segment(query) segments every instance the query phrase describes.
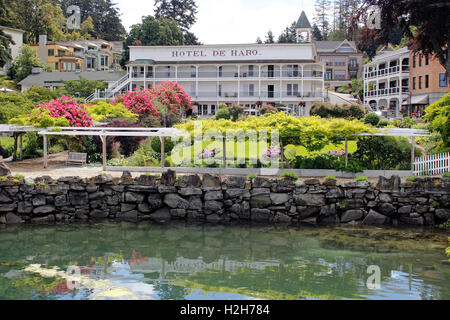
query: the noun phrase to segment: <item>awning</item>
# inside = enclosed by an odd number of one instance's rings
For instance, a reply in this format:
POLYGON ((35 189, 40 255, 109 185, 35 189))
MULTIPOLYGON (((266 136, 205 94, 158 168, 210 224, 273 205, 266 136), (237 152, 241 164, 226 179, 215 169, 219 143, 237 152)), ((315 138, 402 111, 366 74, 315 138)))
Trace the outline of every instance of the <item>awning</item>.
POLYGON ((420 95, 418 96, 412 96, 411 103, 411 104, 416 105, 427 105, 429 102, 429 96, 427 95, 420 95))
POLYGON ((64 46, 58 45, 57 47, 60 49, 70 51, 70 49, 64 46))

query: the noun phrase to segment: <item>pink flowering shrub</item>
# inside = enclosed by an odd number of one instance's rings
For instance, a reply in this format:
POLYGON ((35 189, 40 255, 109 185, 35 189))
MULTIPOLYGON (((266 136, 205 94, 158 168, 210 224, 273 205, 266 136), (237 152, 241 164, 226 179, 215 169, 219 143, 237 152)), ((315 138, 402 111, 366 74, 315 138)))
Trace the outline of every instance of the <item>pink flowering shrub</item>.
MULTIPOLYGON (((72 99, 66 96, 62 95, 62 96, 52 101, 38 105, 37 108, 40 108, 48 110, 50 116, 57 119, 60 118, 64 118, 68 120, 70 126, 75 127, 90 127, 94 124, 92 118, 88 113, 84 105, 81 105, 72 99)), ((81 152, 86 150, 85 146, 83 146, 83 137, 75 137, 67 139, 67 144, 70 151, 81 152)))
POLYGON ((92 117, 90 117, 84 105, 80 105, 72 99, 66 96, 62 95, 62 96, 50 102, 41 104, 36 107, 46 109, 49 111, 51 117, 56 118, 66 118, 69 122, 70 126, 75 127, 91 127, 93 123, 92 117))
POLYGON ((163 82, 157 87, 150 89, 146 89, 139 91, 128 92, 123 95, 118 95, 112 102, 113 104, 118 103, 124 104, 127 109, 134 113, 139 115, 141 118, 150 116, 161 117, 163 112, 158 107, 157 102, 167 107, 169 113, 179 116, 180 107, 185 112, 192 108, 191 98, 184 90, 181 86, 173 82, 163 82))

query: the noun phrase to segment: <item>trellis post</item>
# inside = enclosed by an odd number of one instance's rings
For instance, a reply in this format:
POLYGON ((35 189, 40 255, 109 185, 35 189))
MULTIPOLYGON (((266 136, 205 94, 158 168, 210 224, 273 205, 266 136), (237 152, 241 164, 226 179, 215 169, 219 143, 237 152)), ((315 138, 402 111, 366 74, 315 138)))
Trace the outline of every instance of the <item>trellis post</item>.
POLYGON ((348 166, 348 140, 346 137, 345 142, 345 167, 347 170, 348 166))
POLYGON ((411 170, 411 175, 414 176, 414 170, 415 154, 415 138, 413 135, 411 138, 411 170))
POLYGON ((102 143, 102 159, 103 171, 106 171, 107 155, 107 147, 106 149, 107 136, 100 136, 102 143))
POLYGON ((47 137, 44 133, 43 138, 43 149, 44 167, 45 169, 48 168, 48 142, 47 137))
POLYGON ((227 167, 226 158, 226 140, 225 136, 222 137, 223 147, 223 156, 222 154, 223 162, 223 168, 226 168, 227 167))
POLYGON ((165 166, 165 150, 164 141, 164 137, 161 137, 160 135, 161 147, 161 167, 164 168, 165 166))

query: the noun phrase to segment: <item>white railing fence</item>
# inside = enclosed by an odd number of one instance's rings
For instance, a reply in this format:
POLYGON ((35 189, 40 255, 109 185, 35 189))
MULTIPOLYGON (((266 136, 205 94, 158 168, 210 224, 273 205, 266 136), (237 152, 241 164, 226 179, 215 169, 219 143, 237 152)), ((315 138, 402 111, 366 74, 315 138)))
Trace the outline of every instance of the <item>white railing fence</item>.
POLYGON ((446 172, 450 172, 450 153, 444 153, 440 154, 426 155, 415 159, 414 164, 414 176, 431 175, 435 175, 442 174, 446 172))

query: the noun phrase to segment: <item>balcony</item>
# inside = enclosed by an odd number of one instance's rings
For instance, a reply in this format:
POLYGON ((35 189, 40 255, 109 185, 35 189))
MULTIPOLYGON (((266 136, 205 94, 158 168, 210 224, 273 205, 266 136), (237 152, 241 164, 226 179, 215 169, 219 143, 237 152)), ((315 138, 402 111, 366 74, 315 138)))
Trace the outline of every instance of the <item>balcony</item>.
MULTIPOLYGON (((365 97, 376 97, 381 96, 396 95, 400 94, 400 88, 398 87, 394 87, 390 88, 385 88, 376 90, 372 90, 364 93, 365 97)), ((408 94, 409 92, 409 87, 402 87, 401 90, 402 94, 408 94)))
POLYGON ((321 91, 311 92, 313 91, 304 92, 303 94, 299 92, 261 91, 261 93, 257 92, 242 92, 232 91, 219 93, 212 91, 199 91, 198 93, 188 92, 191 97, 198 100, 222 100, 237 101, 238 99, 243 100, 270 100, 272 99, 276 101, 281 99, 292 100, 299 100, 311 98, 322 98, 323 96, 321 91))
POLYGON ((403 66, 400 68, 400 66, 393 66, 393 67, 381 69, 381 70, 372 71, 365 74, 365 78, 368 79, 370 78, 381 77, 395 74, 400 73, 400 69, 402 72, 409 72, 410 69, 409 66, 403 66))

